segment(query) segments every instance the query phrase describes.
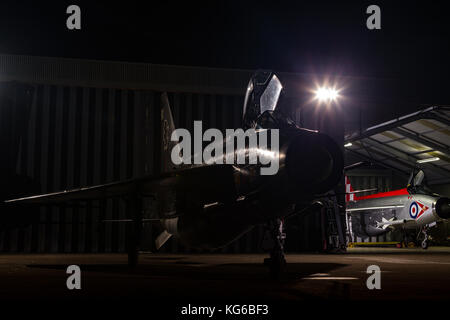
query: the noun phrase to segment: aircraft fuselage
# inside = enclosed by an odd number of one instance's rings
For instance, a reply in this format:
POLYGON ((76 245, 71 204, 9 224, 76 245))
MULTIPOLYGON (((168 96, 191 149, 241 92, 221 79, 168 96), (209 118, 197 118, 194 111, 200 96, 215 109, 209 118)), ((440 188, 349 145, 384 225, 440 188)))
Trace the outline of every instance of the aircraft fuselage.
POLYGON ((346 212, 351 216, 351 226, 354 234, 361 237, 374 236, 380 235, 391 231, 393 227, 401 227, 405 229, 414 229, 434 223, 449 218, 449 212, 448 205, 449 199, 444 197, 421 194, 411 194, 407 193, 402 195, 374 198, 348 202, 346 212))

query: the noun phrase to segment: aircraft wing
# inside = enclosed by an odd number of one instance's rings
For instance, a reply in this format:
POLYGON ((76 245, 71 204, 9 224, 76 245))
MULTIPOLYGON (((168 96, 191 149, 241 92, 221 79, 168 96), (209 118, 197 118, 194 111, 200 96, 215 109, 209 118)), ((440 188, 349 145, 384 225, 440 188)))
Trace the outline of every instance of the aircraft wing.
POLYGON ((94 200, 119 197, 126 197, 132 194, 140 196, 155 194, 160 190, 197 188, 201 193, 201 187, 207 185, 206 181, 216 178, 219 180, 225 180, 230 181, 233 170, 231 165, 208 165, 188 168, 176 171, 165 173, 158 176, 149 176, 93 186, 79 188, 50 193, 28 196, 4 201, 7 204, 25 204, 48 205, 62 205, 75 202, 94 200))
POLYGON ((6 200, 4 204, 67 205, 74 202, 105 199, 105 198, 126 197, 133 194, 139 196, 153 195, 161 191, 166 193, 172 190, 182 193, 191 195, 194 191, 203 196, 211 195, 215 197, 218 195, 228 195, 234 191, 233 166, 229 164, 199 165, 185 165, 175 166, 171 165, 171 153, 174 143, 170 138, 175 128, 167 94, 163 93, 161 96, 161 168, 162 173, 158 175, 152 175, 138 178, 92 186, 50 193, 36 195, 14 199, 6 200), (211 187, 211 181, 220 181, 221 183, 211 187))
POLYGON ((44 194, 41 194, 25 197, 7 200, 4 202, 11 204, 57 204, 62 202, 79 201, 96 200, 106 198, 110 198, 123 195, 129 193, 133 184, 133 180, 116 182, 100 185, 79 188, 44 194))

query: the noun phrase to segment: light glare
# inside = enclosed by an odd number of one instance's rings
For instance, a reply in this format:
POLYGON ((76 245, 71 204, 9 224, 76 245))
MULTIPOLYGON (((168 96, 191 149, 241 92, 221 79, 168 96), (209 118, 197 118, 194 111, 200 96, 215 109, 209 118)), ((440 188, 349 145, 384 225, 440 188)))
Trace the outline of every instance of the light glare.
POLYGON ((318 88, 315 92, 316 96, 316 99, 322 102, 328 102, 335 101, 339 96, 338 92, 336 89, 332 88, 320 87, 322 88, 318 88))

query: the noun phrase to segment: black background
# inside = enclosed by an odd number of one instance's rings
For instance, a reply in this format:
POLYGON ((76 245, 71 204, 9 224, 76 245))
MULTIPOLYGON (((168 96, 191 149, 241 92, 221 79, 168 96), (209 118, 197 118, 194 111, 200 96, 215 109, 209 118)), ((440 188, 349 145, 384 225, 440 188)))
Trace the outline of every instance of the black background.
POLYGON ((33 55, 129 61, 182 65, 248 69, 264 68, 280 71, 328 74, 394 80, 400 92, 414 91, 414 109, 419 104, 447 104, 450 99, 448 87, 450 22, 444 2, 418 1, 318 1, 309 2, 293 1, 186 1, 180 2, 166 1, 162 3, 154 1, 92 2, 82 1, 32 2, 16 1, 2 2, 0 9, 0 52, 33 55), (81 19, 82 29, 77 31, 66 29, 66 7, 74 3, 81 7, 81 19), (372 3, 381 7, 382 30, 367 30, 366 25, 366 9, 372 3))

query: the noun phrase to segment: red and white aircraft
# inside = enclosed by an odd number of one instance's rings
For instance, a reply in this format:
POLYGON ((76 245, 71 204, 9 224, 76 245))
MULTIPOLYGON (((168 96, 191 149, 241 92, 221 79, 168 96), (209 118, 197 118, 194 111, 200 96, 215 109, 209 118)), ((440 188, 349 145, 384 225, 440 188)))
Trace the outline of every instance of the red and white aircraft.
POLYGON ((348 227, 354 235, 364 238, 372 236, 376 236, 384 234, 396 228, 409 229, 418 229, 425 235, 421 245, 424 250, 428 247, 428 238, 427 231, 439 221, 450 218, 450 198, 444 197, 432 192, 423 182, 425 174, 420 169, 414 177, 414 170, 409 180, 407 187, 402 189, 363 196, 358 196, 357 194, 366 190, 354 191, 347 176, 346 178, 346 212, 349 219, 348 227))

